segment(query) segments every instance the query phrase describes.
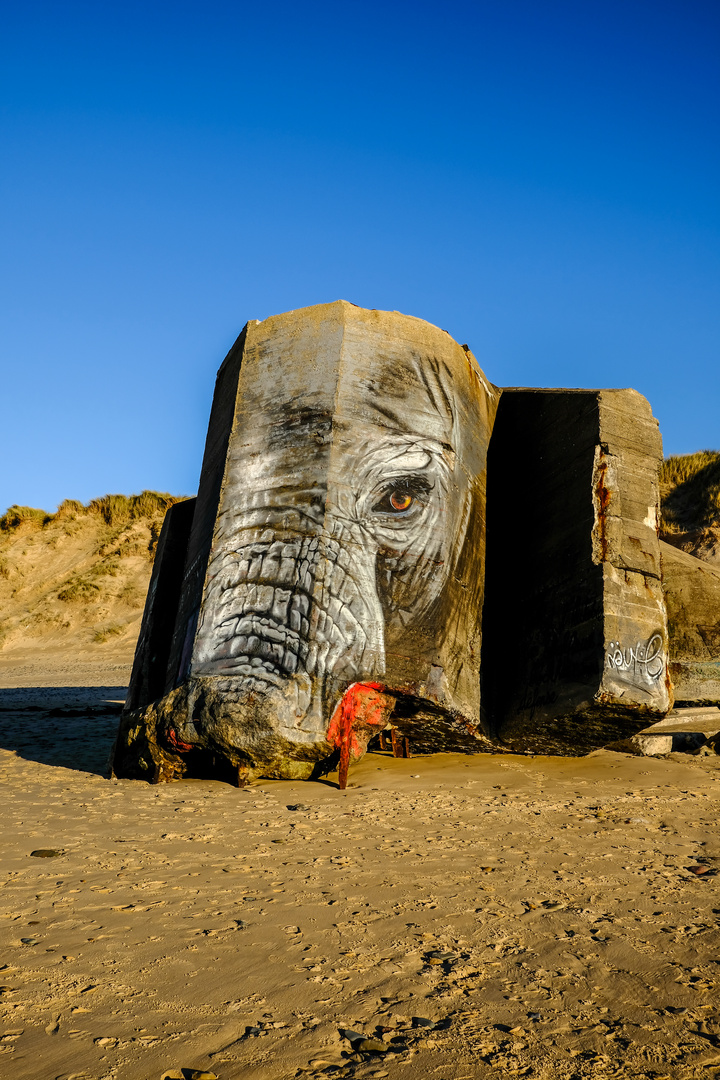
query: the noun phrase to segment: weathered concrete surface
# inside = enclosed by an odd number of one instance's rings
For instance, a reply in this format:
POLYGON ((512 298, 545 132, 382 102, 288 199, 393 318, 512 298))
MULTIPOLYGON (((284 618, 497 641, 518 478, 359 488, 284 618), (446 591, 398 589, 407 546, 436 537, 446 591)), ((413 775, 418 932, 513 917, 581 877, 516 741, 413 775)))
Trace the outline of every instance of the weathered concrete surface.
POLYGON ((699 707, 681 707, 672 709, 665 718, 643 730, 643 733, 678 732, 693 732, 702 733, 708 737, 717 734, 720 730, 720 709, 716 706, 703 706, 699 707))
MULTIPOLYGON (((238 780, 255 774, 299 778, 326 768, 333 748, 328 732, 335 711, 379 693, 384 703, 373 716, 399 706, 393 725, 438 749, 488 746, 480 729, 479 675, 484 568, 486 454, 499 394, 485 379, 470 352, 437 327, 397 313, 364 310, 341 301, 249 323, 219 371, 200 485, 167 655, 163 693, 152 695, 144 678, 122 723, 114 762, 117 774, 159 779, 223 769, 238 780)), ((141 640, 136 667, 144 671, 148 632, 141 640)), ((366 742, 373 725, 359 724, 366 742)))
POLYGON ((674 686, 676 701, 687 704, 720 704, 720 569, 661 541, 664 592, 667 609, 670 650, 670 671, 674 686))
POLYGON ((632 753, 638 756, 654 757, 667 755, 672 752, 692 753, 706 744, 707 739, 704 734, 697 732, 666 732, 654 733, 644 732, 632 736, 630 739, 611 744, 605 749, 632 753))
POLYGON ((674 709, 662 720, 644 729, 629 739, 610 744, 606 749, 632 753, 639 756, 659 756, 674 752, 694 753, 704 746, 714 744, 714 740, 720 731, 720 710, 716 707, 694 707, 674 709))
POLYGON ((189 539, 197 500, 193 498, 176 504, 167 511, 158 543, 145 605, 125 707, 132 710, 164 694, 169 654, 178 608, 189 539))
POLYGON ((576 391, 504 389, 489 453, 487 577, 484 619, 483 698, 487 728, 513 749, 552 753, 580 753, 630 735, 673 705, 667 662, 668 637, 657 532, 659 462, 663 453, 657 423, 646 400, 633 390, 576 391))

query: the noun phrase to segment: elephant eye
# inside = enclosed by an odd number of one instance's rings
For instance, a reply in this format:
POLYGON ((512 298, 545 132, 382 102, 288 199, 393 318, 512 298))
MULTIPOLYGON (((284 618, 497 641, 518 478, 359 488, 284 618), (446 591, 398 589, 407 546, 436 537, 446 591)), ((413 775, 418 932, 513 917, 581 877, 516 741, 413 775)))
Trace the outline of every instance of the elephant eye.
POLYGON ((394 510, 401 512, 407 510, 414 501, 412 495, 406 492, 398 491, 393 491, 389 497, 390 504, 394 510))
POLYGON ((425 479, 421 477, 404 477, 387 485, 381 499, 373 508, 374 512, 396 515, 405 515, 416 505, 425 503, 425 498, 431 489, 431 484, 425 479))

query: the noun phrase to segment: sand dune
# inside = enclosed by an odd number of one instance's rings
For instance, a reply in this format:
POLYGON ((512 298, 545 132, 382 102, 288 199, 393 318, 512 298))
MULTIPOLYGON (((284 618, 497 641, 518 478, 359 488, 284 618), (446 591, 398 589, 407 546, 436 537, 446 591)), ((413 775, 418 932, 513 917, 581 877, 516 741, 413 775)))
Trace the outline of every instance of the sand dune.
POLYGON ((113 682, 127 684, 155 551, 166 507, 179 499, 146 491, 138 496, 105 496, 86 505, 66 499, 55 515, 24 507, 10 508, 0 519, 0 672, 11 671, 11 683, 31 685, 48 670, 51 682, 81 685, 101 681, 111 671, 113 682))

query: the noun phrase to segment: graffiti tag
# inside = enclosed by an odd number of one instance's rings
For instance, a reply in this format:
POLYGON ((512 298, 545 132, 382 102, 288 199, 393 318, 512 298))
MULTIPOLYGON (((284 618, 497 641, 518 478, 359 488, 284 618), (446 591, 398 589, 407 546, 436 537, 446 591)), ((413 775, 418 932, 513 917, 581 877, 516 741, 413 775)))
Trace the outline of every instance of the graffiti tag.
POLYGON ((622 672, 631 672, 640 676, 644 675, 654 681, 659 680, 664 670, 665 663, 663 653, 663 639, 661 633, 655 633, 645 642, 639 641, 633 646, 622 648, 620 642, 610 642, 607 652, 606 659, 608 668, 622 672))

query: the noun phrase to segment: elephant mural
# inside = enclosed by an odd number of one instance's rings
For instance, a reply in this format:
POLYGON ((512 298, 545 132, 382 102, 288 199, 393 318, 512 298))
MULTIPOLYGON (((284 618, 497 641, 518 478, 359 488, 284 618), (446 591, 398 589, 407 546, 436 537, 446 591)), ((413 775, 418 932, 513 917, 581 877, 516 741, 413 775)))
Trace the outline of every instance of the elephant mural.
POLYGON ((395 313, 365 310, 341 301, 249 323, 219 372, 197 505, 179 541, 169 521, 163 547, 174 551, 175 569, 162 576, 162 557, 158 554, 126 712, 115 753, 115 772, 160 779, 189 774, 202 761, 249 776, 309 777, 339 764, 343 785, 349 762, 362 754, 371 735, 393 722, 420 748, 459 749, 480 743, 479 665, 484 572, 486 455, 498 397, 467 348, 427 322, 395 313), (149 654, 161 656, 162 670, 143 682, 149 654))

